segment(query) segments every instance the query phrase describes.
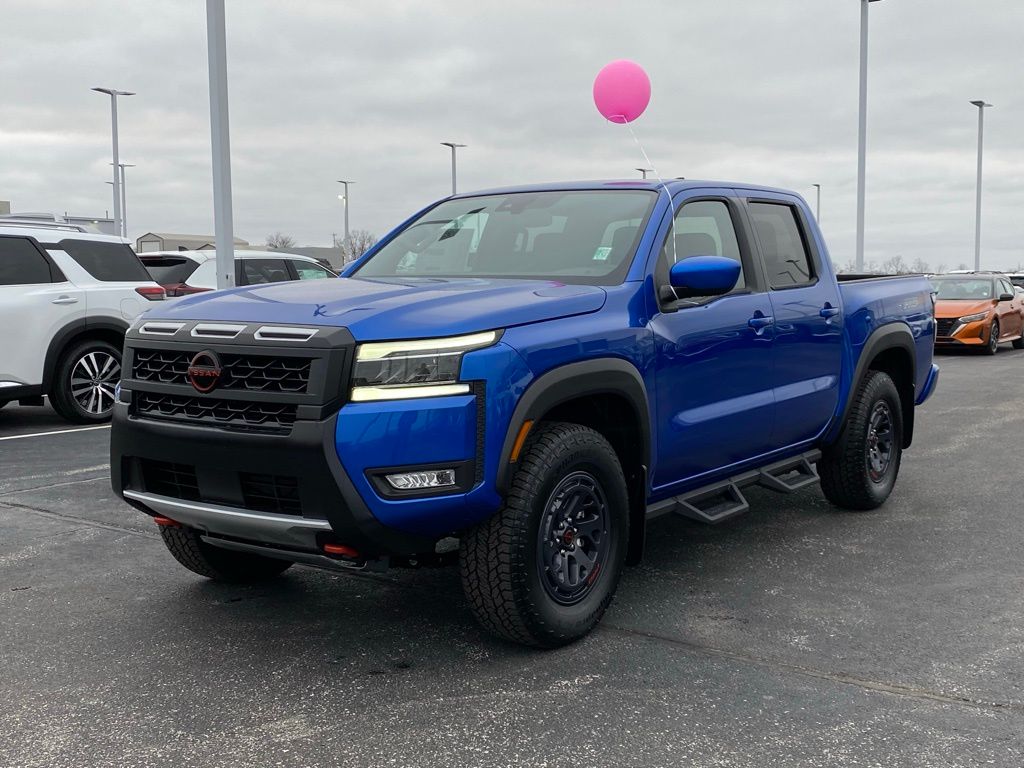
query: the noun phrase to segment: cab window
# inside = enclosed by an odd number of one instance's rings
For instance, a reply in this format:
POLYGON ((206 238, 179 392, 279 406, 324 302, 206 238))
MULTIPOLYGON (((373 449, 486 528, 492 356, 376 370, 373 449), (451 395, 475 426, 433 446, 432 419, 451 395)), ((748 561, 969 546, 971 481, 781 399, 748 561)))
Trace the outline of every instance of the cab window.
MULTIPOLYGON (((697 256, 719 256, 733 259, 741 264, 741 271, 733 292, 745 291, 748 282, 745 275, 741 253, 734 224, 727 203, 720 200, 702 200, 684 204, 680 209, 667 236, 660 255, 657 273, 658 284, 666 287, 669 293, 674 292, 668 284, 668 273, 671 266, 679 261, 697 256)), ((698 297, 687 300, 699 303, 702 299, 698 297)))
POLYGON ((750 214, 761 250, 768 282, 772 289, 781 289, 811 284, 816 281, 809 253, 793 206, 777 203, 751 202, 749 206, 750 214))

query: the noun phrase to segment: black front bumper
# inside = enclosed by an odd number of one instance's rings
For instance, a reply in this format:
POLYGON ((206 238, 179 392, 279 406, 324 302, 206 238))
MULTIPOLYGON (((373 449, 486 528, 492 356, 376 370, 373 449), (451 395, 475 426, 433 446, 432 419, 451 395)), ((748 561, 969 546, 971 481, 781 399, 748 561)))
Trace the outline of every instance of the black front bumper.
POLYGON ((165 509, 177 504, 184 512, 204 509, 211 522, 197 525, 213 535, 258 544, 290 547, 309 552, 319 552, 327 542, 353 547, 365 558, 433 552, 435 543, 382 525, 371 513, 356 491, 337 458, 334 443, 336 414, 324 420, 297 420, 287 434, 263 434, 133 417, 127 404, 115 404, 111 436, 111 473, 113 490, 133 506, 150 515, 175 516, 165 509), (253 509, 246 496, 247 477, 287 478, 297 491, 301 514, 252 513, 252 535, 245 535, 245 524, 237 519, 253 509), (167 494, 166 485, 154 486, 150 469, 156 463, 194 470, 194 486, 190 482, 185 493, 167 494), (260 518, 276 523, 293 519, 296 531, 308 531, 309 536, 291 535, 276 539, 258 526, 260 518), (232 525, 219 525, 216 510, 221 510, 225 519, 234 518, 232 525))

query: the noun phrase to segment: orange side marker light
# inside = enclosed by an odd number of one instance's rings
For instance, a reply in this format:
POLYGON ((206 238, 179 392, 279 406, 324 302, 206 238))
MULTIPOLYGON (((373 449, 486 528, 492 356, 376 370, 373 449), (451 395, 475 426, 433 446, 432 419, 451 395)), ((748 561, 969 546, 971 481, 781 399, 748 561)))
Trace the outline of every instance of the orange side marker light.
POLYGON ((521 426, 516 438, 510 456, 510 463, 515 463, 518 459, 518 457, 528 434, 534 423, 534 420, 526 420, 521 426))

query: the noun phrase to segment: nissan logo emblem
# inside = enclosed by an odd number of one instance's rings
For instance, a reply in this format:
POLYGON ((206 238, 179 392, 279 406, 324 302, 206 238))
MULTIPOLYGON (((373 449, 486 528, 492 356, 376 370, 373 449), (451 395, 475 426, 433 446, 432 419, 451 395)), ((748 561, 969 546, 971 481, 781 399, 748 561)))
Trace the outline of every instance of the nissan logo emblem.
POLYGON ((219 359, 215 352, 209 351, 201 351, 194 356, 190 362, 187 374, 190 382, 196 391, 205 394, 215 389, 220 379, 223 370, 219 359))

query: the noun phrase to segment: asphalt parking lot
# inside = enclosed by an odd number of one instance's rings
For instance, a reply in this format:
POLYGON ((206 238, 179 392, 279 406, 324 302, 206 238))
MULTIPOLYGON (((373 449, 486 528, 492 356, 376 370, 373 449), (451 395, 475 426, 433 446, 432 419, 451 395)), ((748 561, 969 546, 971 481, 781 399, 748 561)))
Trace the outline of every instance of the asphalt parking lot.
POLYGON ((113 497, 108 481, 107 428, 71 432, 49 409, 0 409, 0 764, 4 766, 513 766, 1021 766, 1024 762, 1024 547, 1020 450, 1024 437, 1024 353, 1005 348, 996 358, 944 354, 939 392, 918 414, 918 430, 893 497, 881 511, 857 514, 836 512, 814 488, 787 497, 753 489, 751 514, 714 528, 671 517, 651 524, 647 560, 627 573, 611 611, 595 634, 567 649, 540 653, 495 641, 478 628, 465 605, 454 570, 393 571, 384 575, 337 575, 296 566, 277 582, 254 587, 213 585, 180 568, 166 553, 151 523, 113 497))

